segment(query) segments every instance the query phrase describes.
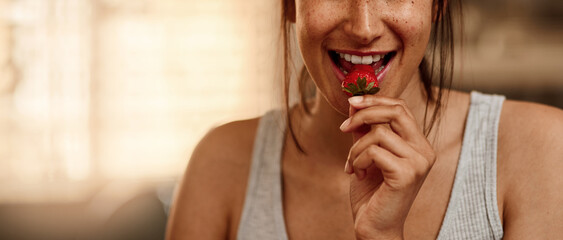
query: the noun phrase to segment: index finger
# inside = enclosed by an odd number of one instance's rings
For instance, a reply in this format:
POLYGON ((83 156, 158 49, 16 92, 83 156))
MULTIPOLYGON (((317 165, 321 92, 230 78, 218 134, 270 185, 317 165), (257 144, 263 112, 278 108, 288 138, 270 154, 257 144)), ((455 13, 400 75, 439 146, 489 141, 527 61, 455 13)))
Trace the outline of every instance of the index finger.
POLYGON ((372 128, 371 126, 379 124, 389 124, 389 127, 401 137, 407 140, 415 140, 420 135, 422 135, 416 122, 414 119, 410 118, 403 107, 399 105, 382 105, 378 106, 372 106, 357 112, 347 120, 345 122, 341 127, 341 131, 346 132, 356 132, 362 130, 366 127, 372 128))
POLYGON ((401 105, 405 109, 408 116, 414 119, 414 115, 410 112, 408 107, 405 101, 401 99, 387 97, 383 96, 375 95, 365 95, 361 96, 355 96, 348 99, 350 106, 350 117, 354 114, 359 110, 373 106, 382 105, 390 105, 388 106, 397 105, 401 105))

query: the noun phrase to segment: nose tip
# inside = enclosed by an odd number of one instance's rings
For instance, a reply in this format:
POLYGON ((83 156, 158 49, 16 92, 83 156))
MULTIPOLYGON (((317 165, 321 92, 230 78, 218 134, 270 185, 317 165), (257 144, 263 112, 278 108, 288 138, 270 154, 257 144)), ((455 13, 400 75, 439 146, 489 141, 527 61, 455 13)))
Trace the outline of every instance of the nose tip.
POLYGON ((381 35, 383 28, 381 21, 379 18, 377 13, 373 10, 366 4, 361 4, 352 7, 348 15, 348 19, 345 25, 344 30, 346 31, 347 35, 352 37, 356 42, 363 44, 368 44, 379 37, 381 35))
POLYGON ((363 25, 351 24, 348 31, 348 35, 350 36, 360 43, 364 44, 368 44, 378 37, 369 25, 363 25))

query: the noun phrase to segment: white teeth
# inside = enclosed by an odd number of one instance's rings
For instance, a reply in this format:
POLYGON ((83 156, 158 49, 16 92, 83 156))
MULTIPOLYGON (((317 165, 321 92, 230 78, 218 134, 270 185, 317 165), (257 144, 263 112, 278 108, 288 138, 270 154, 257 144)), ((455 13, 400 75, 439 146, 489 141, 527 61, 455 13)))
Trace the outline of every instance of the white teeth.
POLYGON ((382 58, 381 55, 373 55, 373 62, 377 62, 378 61, 382 58))
POLYGON ((381 58, 382 60, 384 55, 377 55, 361 56, 348 54, 342 53, 338 53, 339 56, 347 61, 351 62, 353 64, 363 64, 370 65, 381 60, 381 58))
POLYGON ((373 60, 372 56, 363 56, 361 62, 363 64, 371 64, 372 62, 372 58, 373 60))
POLYGON ((352 55, 351 58, 351 62, 354 64, 361 64, 362 60, 362 57, 356 55, 352 55))

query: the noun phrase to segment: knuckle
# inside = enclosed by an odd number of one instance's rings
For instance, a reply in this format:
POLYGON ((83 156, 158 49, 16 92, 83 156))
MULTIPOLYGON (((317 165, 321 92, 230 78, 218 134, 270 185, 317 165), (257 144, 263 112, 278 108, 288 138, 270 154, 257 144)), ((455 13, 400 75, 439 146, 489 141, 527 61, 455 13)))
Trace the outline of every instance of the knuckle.
POLYGON ((417 178, 421 178, 425 177, 432 167, 433 165, 428 159, 421 155, 418 155, 416 161, 416 171, 415 173, 417 178))
POLYGON ((405 107, 402 105, 398 104, 393 106, 393 111, 397 116, 404 115, 406 112, 405 107))
POLYGON ((361 124, 366 125, 371 125, 371 119, 368 117, 362 117, 361 120, 358 121, 361 121, 361 124))
POLYGON ((398 99, 398 104, 406 108, 407 106, 406 101, 403 99, 398 99))
POLYGON ((374 126, 372 131, 375 138, 376 137, 384 137, 387 133, 388 129, 385 127, 381 125, 378 125, 374 126))
POLYGON ((378 147, 374 145, 370 145, 372 146, 369 146, 367 150, 367 154, 370 158, 374 158, 375 157, 378 155, 378 147))
POLYGON ((419 158, 430 165, 431 166, 433 165, 436 160, 437 156, 433 149, 430 147, 431 148, 427 148, 420 150, 421 154, 419 154, 419 158))

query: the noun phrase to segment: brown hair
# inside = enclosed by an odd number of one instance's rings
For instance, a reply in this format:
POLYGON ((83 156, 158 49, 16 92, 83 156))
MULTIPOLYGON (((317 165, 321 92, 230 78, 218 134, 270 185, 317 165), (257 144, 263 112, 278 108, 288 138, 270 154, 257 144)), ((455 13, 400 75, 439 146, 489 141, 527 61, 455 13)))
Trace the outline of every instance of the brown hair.
MULTIPOLYGON (((462 14, 462 5, 461 0, 433 0, 435 21, 433 22, 432 31, 426 55, 422 60, 419 66, 422 80, 426 95, 426 106, 424 118, 424 134, 428 136, 439 117, 443 103, 443 97, 444 89, 450 89, 452 81, 454 64, 455 32, 454 27, 459 27, 459 39, 461 39, 463 29, 462 14), (436 104, 431 111, 430 120, 430 124, 425 124, 428 117, 430 103, 436 104), (437 92, 432 91, 433 84, 439 88, 437 92), (456 11, 456 20, 453 17, 452 11, 456 11), (454 20, 459 24, 454 26, 454 20)), ((283 58, 283 72, 282 77, 283 81, 283 96, 285 117, 288 129, 293 140, 300 152, 306 153, 296 137, 294 128, 291 119, 289 94, 291 77, 295 69, 292 59, 292 22, 295 22, 295 0, 282 0, 281 13, 281 35, 283 58)), ((298 77, 298 84, 300 105, 304 110, 306 114, 310 114, 310 110, 306 104, 307 96, 303 93, 306 91, 305 87, 310 80, 310 76, 305 66, 303 66, 298 77)))

